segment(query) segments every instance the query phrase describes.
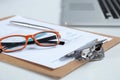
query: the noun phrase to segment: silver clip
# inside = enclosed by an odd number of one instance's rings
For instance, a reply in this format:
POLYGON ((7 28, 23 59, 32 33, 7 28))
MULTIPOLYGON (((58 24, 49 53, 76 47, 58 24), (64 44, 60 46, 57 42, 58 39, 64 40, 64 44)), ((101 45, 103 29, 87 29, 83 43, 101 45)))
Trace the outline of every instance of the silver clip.
POLYGON ((96 40, 95 40, 91 42, 79 49, 78 49, 75 51, 60 58, 60 60, 65 60, 69 58, 75 58, 77 60, 82 61, 80 60, 94 61, 102 60, 104 57, 104 51, 103 46, 102 48, 103 42, 107 39, 103 40, 100 41, 96 40))

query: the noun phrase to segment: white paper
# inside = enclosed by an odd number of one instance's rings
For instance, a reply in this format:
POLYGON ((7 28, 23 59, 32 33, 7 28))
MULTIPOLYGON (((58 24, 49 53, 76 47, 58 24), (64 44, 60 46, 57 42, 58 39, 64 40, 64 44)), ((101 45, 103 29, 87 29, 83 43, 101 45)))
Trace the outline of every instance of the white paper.
POLYGON ((106 39, 111 40, 111 38, 106 37, 97 35, 90 33, 76 30, 64 27, 63 27, 56 25, 46 23, 37 21, 38 20, 27 19, 29 18, 24 18, 19 16, 15 16, 15 17, 0 22, 0 26, 3 28, 0 28, 0 37, 3 37, 8 35, 17 34, 25 34, 25 35, 29 34, 33 34, 41 31, 40 29, 36 29, 24 27, 11 24, 10 21, 15 20, 13 21, 18 21, 30 23, 39 25, 44 26, 46 26, 60 32, 61 36, 61 40, 64 41, 65 41, 65 45, 60 45, 52 47, 43 47, 33 44, 35 45, 30 45, 29 47, 29 45, 24 49, 20 51, 8 53, 3 53, 5 54, 16 57, 22 59, 38 64, 43 65, 50 68, 54 69, 62 66, 68 63, 74 59, 71 59, 63 61, 58 60, 65 55, 72 52, 77 49, 81 47, 87 43, 96 39, 101 40, 106 39))

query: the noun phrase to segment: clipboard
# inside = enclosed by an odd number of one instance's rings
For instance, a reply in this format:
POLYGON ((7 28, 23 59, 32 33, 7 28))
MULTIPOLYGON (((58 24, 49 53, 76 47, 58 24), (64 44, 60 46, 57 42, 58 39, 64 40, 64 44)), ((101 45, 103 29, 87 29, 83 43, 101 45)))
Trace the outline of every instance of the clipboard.
MULTIPOLYGON (((73 71, 78 68, 81 68, 79 67, 85 64, 89 62, 85 61, 79 61, 75 60, 59 68, 55 69, 51 69, 44 66, 33 63, 28 61, 24 60, 9 56, 4 54, 0 54, 0 61, 7 63, 12 64, 19 67, 29 70, 42 74, 47 75, 45 76, 49 76, 55 78, 61 78, 73 71)), ((119 37, 111 36, 103 34, 91 32, 92 33, 108 37, 111 37, 112 39, 111 41, 107 42, 104 44, 103 45, 104 50, 106 51, 118 44, 120 43, 120 39, 119 37)), ((0 20, 4 20, 12 17, 14 16, 10 16, 8 17, 7 17, 0 19, 0 20)))

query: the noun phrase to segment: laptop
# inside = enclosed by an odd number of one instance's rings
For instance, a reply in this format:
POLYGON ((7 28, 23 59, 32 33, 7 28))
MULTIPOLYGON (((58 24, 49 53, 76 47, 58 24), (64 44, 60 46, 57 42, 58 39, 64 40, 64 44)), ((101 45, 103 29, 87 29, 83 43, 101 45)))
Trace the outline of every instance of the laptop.
POLYGON ((61 25, 68 26, 120 26, 120 0, 62 0, 61 3, 61 25))

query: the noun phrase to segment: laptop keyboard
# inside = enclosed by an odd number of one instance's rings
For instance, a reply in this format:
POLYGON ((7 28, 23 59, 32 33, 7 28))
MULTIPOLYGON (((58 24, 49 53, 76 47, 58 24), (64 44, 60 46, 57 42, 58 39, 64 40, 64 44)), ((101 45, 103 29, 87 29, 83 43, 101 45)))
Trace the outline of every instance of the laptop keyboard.
POLYGON ((111 18, 116 19, 120 19, 120 0, 98 0, 98 4, 99 3, 105 17, 107 19, 111 18))

